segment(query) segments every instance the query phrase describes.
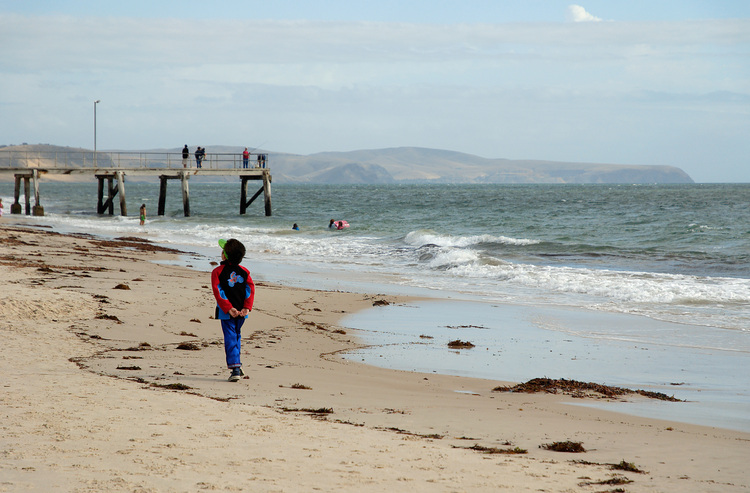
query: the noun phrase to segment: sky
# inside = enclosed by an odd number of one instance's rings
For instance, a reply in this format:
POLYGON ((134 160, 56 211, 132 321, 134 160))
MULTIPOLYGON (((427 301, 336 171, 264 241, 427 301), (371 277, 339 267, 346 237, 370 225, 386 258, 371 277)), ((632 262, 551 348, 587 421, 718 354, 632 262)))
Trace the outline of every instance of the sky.
POLYGON ((750 182, 750 0, 432 0, 336 0, 140 1, 0 0, 0 145, 47 144, 93 149, 106 150, 137 150, 220 145, 243 146, 296 154, 412 146, 451 150, 492 158, 677 166, 698 182, 750 182))

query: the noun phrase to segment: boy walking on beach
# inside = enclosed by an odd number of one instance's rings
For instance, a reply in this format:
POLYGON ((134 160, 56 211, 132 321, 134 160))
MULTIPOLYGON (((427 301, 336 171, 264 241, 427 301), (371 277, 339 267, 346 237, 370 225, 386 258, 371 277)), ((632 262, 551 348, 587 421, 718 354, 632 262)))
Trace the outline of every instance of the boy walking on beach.
POLYGON ((249 272, 246 268, 240 265, 246 251, 244 245, 236 239, 222 240, 218 242, 222 250, 222 263, 211 272, 211 284, 213 293, 217 303, 215 318, 221 321, 224 340, 227 367, 232 371, 228 381, 237 382, 244 374, 241 369, 242 364, 240 356, 241 346, 241 328, 247 316, 252 309, 255 291, 255 287, 249 272))

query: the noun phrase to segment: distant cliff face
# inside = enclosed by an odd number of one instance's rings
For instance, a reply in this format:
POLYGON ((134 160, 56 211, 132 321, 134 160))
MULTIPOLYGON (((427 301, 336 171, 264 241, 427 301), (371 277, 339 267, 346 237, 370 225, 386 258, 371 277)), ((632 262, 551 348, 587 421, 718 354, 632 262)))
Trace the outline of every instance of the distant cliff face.
MULTIPOLYGON (((489 159, 473 155, 451 151, 410 147, 342 152, 329 152, 307 155, 286 154, 263 150, 256 151, 268 154, 268 164, 276 183, 358 184, 419 183, 562 183, 578 184, 595 183, 693 183, 692 178, 679 168, 667 166, 626 165, 525 160, 489 159)), ((44 167, 47 159, 63 159, 55 154, 60 152, 67 156, 73 156, 79 161, 66 163, 75 166, 85 165, 87 159, 90 164, 93 154, 87 150, 45 145, 0 149, 0 167, 11 160, 2 158, 13 152, 16 157, 12 159, 15 166, 23 166, 17 156, 28 155, 26 166, 44 167)), ((211 152, 241 155, 244 147, 220 146, 208 146, 211 152)), ((131 152, 169 153, 179 157, 180 148, 158 149, 131 152)), ((106 151, 99 151, 99 166, 112 165, 106 151)))

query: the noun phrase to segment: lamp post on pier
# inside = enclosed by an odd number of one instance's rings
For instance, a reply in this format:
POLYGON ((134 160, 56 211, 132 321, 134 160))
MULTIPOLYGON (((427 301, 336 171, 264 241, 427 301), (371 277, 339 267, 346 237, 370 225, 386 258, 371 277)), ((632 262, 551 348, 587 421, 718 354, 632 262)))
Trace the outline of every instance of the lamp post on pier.
POLYGON ((94 166, 98 165, 97 164, 97 123, 96 114, 97 104, 100 103, 100 100, 95 100, 94 103, 94 166))

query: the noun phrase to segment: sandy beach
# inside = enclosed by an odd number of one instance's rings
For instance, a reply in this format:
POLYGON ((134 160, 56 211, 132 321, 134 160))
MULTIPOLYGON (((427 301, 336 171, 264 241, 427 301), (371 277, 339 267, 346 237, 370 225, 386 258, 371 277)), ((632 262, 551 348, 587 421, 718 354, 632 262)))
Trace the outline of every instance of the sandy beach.
MULTIPOLYGON (((750 433, 647 419, 573 405, 582 401, 569 395, 493 392, 493 388, 514 383, 380 369, 344 359, 340 354, 361 344, 356 331, 336 325, 342 316, 375 306, 415 302, 407 297, 308 290, 270 284, 257 279, 255 307, 243 329, 243 361, 246 378, 228 383, 219 321, 213 319, 214 305, 208 273, 154 261, 172 259, 181 252, 166 250, 138 237, 106 241, 86 234, 64 235, 5 216, 0 219, 0 270, 4 284, 0 296, 0 383, 0 491, 243 491, 266 492, 329 491, 404 491, 693 492, 749 492, 747 458, 750 454, 750 433), (543 446, 557 442, 579 442, 586 452, 570 453, 548 450, 543 446)), ((252 258, 243 263, 253 272, 252 258)))

